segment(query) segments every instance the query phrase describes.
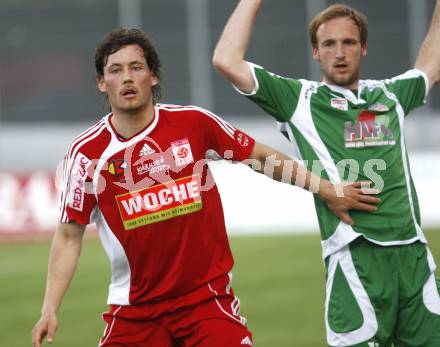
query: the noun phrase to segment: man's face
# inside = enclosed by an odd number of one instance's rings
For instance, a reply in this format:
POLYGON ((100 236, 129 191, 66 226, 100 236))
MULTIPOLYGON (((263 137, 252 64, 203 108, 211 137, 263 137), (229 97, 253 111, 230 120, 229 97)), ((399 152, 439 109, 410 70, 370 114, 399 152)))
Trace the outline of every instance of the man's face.
POLYGON ((134 44, 123 47, 109 56, 106 64, 104 67, 104 75, 97 78, 98 86, 100 91, 107 94, 113 111, 118 111, 131 113, 135 113, 142 110, 152 103, 152 93, 151 88, 158 83, 157 77, 153 75, 148 66, 142 49, 138 45, 134 44))
POLYGON ((324 77, 324 82, 344 87, 350 89, 357 89, 358 83, 360 72, 360 61, 362 56, 366 56, 367 52, 367 45, 362 46, 360 40, 360 35, 359 30, 354 21, 347 17, 342 17, 329 20, 320 25, 316 33, 317 39, 317 47, 313 47, 313 58, 320 63, 322 72, 324 77))

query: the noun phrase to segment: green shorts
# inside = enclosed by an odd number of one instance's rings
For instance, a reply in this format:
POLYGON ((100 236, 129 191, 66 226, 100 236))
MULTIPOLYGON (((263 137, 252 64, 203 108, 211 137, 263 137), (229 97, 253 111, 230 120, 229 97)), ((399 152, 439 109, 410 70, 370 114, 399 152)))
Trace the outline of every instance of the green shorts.
POLYGON ((440 347, 440 282, 436 281, 434 273, 436 267, 431 253, 425 244, 415 243, 410 245, 386 247, 378 246, 361 238, 326 258, 327 273, 325 317, 328 344, 333 347, 348 346, 383 347, 394 345, 396 347, 440 347))

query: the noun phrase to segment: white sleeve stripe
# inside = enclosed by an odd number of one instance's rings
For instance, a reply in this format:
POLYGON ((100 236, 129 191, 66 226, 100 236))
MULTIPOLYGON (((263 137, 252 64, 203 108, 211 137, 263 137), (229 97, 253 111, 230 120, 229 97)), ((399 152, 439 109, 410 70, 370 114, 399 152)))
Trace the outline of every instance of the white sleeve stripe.
POLYGON ((63 212, 63 203, 65 196, 66 192, 64 192, 68 189, 65 189, 65 185, 66 185, 65 181, 66 163, 66 158, 64 158, 63 163, 63 180, 62 184, 61 195, 59 211, 59 219, 62 221, 64 213, 63 212))
POLYGON ((70 173, 75 158, 71 159, 72 155, 72 151, 74 152, 73 157, 76 157, 77 149, 81 147, 83 144, 87 142, 89 137, 96 131, 98 132, 104 128, 105 124, 101 121, 95 125, 84 132, 76 138, 72 143, 68 151, 68 153, 65 159, 64 166, 63 185, 61 197, 60 211, 61 215, 61 219, 63 219, 65 212, 67 196, 68 185, 70 173), (68 169, 68 164, 70 161, 70 166, 68 169))
POLYGON ((233 84, 232 85, 235 90, 240 94, 244 95, 245 96, 252 96, 256 95, 259 89, 259 82, 256 76, 255 69, 258 68, 262 69, 264 68, 260 66, 250 62, 246 62, 249 67, 249 68, 251 71, 253 79, 254 79, 255 87, 250 93, 246 93, 233 84))
POLYGON ((195 110, 199 111, 209 117, 213 119, 233 140, 236 129, 231 125, 218 116, 205 109, 195 106, 186 106, 178 108, 167 108, 162 105, 161 104, 161 108, 163 108, 167 110, 168 111, 172 112, 184 110, 195 110))
POLYGON ((391 83, 398 80, 411 79, 422 77, 423 77, 425 84, 425 98, 427 97, 429 90, 429 81, 428 77, 425 72, 419 69, 414 68, 414 69, 409 70, 402 74, 392 78, 388 80, 386 80, 386 82, 391 83))
MULTIPOLYGON (((104 122, 101 121, 91 128, 86 131, 75 139, 72 143, 68 151, 68 153, 66 157, 66 162, 72 157, 72 153, 79 143, 81 143, 79 146, 83 145, 82 144, 81 141, 82 141, 90 136, 95 132, 93 131, 98 131, 104 127, 105 126, 104 122)), ((66 185, 67 183, 68 176, 67 174, 67 170, 65 170, 64 173, 64 177, 63 181, 66 185)), ((67 162, 65 164, 65 168, 67 168, 67 162)))
POLYGON ((208 113, 205 113, 205 114, 216 122, 225 133, 233 139, 234 139, 234 133, 220 122, 220 121, 208 113))
POLYGON ((215 117, 233 132, 235 132, 236 129, 230 124, 221 118, 210 111, 207 110, 197 106, 186 106, 172 105, 169 104, 165 105, 160 105, 160 107, 169 111, 177 111, 187 109, 195 109, 200 111, 204 113, 208 113, 213 116, 215 117))
POLYGON ((229 134, 233 137, 236 130, 233 126, 228 123, 218 116, 214 114, 209 111, 201 109, 201 111, 213 119, 219 124, 226 129, 229 134))
POLYGON ((235 133, 236 129, 235 127, 234 127, 230 124, 224 120, 222 118, 211 112, 207 111, 208 114, 215 118, 225 126, 232 132, 232 136, 235 133))
POLYGON ((103 121, 101 121, 95 125, 84 132, 79 136, 72 141, 72 143, 69 149, 67 156, 67 158, 70 158, 71 156, 72 151, 74 150, 78 143, 79 143, 84 139, 92 135, 95 131, 99 131, 105 124, 103 121))
POLYGON ((425 98, 426 98, 429 92, 429 79, 426 73, 423 71, 419 69, 412 69, 415 71, 424 78, 425 84, 425 98))
POLYGON ((215 121, 231 138, 234 138, 234 134, 236 130, 233 126, 228 123, 218 116, 209 111, 205 109, 194 106, 193 107, 194 109, 198 110, 215 121))
POLYGON ((92 140, 101 134, 104 129, 106 129, 105 124, 101 124, 101 125, 95 133, 90 135, 82 140, 83 141, 77 143, 75 150, 71 153, 69 158, 66 158, 66 169, 64 175, 63 186, 63 190, 61 206, 62 213, 61 217, 64 218, 66 208, 68 191, 68 183, 75 160, 76 157, 79 152, 79 150, 83 145, 92 140))

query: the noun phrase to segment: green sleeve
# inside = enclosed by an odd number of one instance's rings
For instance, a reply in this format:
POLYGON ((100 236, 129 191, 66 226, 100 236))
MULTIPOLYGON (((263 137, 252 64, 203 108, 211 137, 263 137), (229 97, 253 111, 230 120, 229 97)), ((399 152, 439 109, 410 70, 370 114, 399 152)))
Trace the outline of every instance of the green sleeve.
POLYGON ((384 81, 389 91, 396 95, 399 102, 402 106, 406 115, 415 108, 424 105, 428 89, 428 81, 426 75, 420 70, 412 69, 403 74, 388 80, 384 81))
POLYGON ((286 122, 291 118, 297 106, 302 86, 300 81, 279 76, 267 71, 263 68, 257 65, 249 63, 249 65, 252 70, 256 85, 255 90, 249 94, 245 94, 237 89, 240 93, 246 96, 275 118, 277 121, 286 122))

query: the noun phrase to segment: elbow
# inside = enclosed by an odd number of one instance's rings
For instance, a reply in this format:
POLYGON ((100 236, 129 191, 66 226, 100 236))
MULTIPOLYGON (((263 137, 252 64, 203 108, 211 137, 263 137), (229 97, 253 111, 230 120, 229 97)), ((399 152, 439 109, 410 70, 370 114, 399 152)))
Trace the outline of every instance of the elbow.
POLYGON ((227 68, 228 64, 227 61, 223 55, 216 50, 213 55, 212 60, 212 64, 215 69, 216 70, 221 73, 222 73, 223 70, 227 68))
POLYGON ((227 75, 232 71, 234 64, 233 59, 226 54, 217 49, 214 52, 212 60, 212 64, 216 71, 223 75, 227 75))
POLYGON ((431 83, 430 89, 438 84, 440 80, 440 71, 437 71, 437 72, 430 82, 431 82, 430 85, 431 83))

